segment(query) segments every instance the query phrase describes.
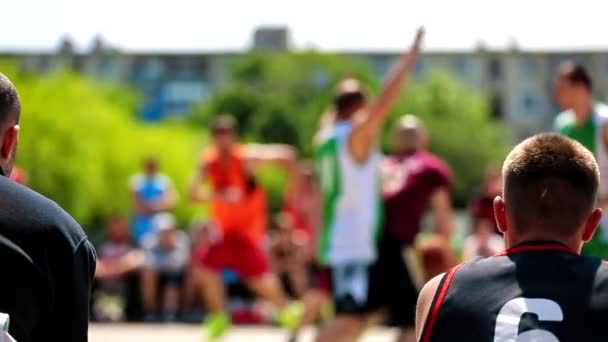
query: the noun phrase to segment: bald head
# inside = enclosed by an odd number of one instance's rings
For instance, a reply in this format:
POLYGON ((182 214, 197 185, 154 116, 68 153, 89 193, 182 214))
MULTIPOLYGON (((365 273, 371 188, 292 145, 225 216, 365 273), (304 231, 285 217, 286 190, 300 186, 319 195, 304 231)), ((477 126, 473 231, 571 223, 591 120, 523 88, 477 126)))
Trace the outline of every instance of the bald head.
POLYGON ((3 127, 6 124, 15 124, 18 122, 21 110, 21 102, 18 94, 16 89, 10 80, 4 74, 0 73, 0 123, 3 127))
POLYGON ((406 114, 399 119, 396 124, 394 130, 394 148, 396 153, 406 153, 413 152, 423 147, 426 134, 423 126, 419 118, 411 114, 406 114))

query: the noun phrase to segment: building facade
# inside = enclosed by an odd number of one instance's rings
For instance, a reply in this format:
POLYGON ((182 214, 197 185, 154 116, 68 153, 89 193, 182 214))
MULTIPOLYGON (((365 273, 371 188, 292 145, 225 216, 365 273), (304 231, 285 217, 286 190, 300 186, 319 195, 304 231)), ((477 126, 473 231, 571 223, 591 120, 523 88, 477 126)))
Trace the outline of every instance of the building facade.
MULTIPOLYGON (((463 82, 487 94, 491 100, 491 107, 494 115, 507 121, 515 139, 521 138, 540 131, 550 129, 553 118, 559 110, 553 98, 553 78, 558 65, 565 60, 574 60, 584 63, 594 77, 594 93, 599 100, 608 99, 608 51, 571 51, 567 52, 551 51, 524 51, 514 48, 503 51, 489 51, 483 47, 473 51, 461 52, 424 52, 416 67, 416 73, 420 75, 435 69, 441 69, 452 73, 463 82)), ((210 97, 214 89, 222 85, 227 79, 227 64, 242 52, 175 52, 171 53, 150 51, 125 53, 112 48, 98 38, 93 43, 89 52, 76 54, 69 40, 62 41, 58 50, 53 52, 30 52, 0 51, 0 57, 18 58, 23 70, 44 73, 63 67, 72 68, 96 78, 129 84, 134 86, 142 92, 145 101, 141 116, 145 120, 158 120, 170 115, 180 115, 187 112, 193 105, 210 97)), ((289 43, 287 30, 272 28, 257 30, 254 35, 254 47, 269 49, 274 51, 287 48, 289 43)), ((343 53, 369 62, 373 70, 380 76, 385 75, 399 55, 397 51, 384 53, 378 52, 352 51, 343 53)))

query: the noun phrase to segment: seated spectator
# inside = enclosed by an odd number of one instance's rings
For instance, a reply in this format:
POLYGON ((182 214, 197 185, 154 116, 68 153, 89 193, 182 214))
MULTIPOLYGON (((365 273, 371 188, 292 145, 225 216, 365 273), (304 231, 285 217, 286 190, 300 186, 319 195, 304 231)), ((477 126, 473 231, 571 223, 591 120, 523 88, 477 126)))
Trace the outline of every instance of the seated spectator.
POLYGON ((495 224, 486 220, 480 220, 477 224, 473 233, 464 240, 464 260, 469 261, 477 257, 487 257, 492 256, 504 250, 505 246, 503 238, 499 235, 495 233, 495 224))
POLYGON ((291 297, 301 298, 308 289, 308 277, 307 266, 308 262, 306 246, 306 239, 301 233, 294 229, 290 216, 283 214, 278 214, 275 222, 276 228, 271 239, 270 252, 271 263, 274 270, 281 280, 286 291, 291 297))
POLYGON ((178 230, 173 215, 166 213, 156 215, 153 221, 156 233, 147 237, 143 242, 144 254, 144 268, 142 274, 142 295, 145 313, 144 320, 149 321, 157 321, 161 316, 163 321, 174 321, 177 316, 181 289, 183 284, 183 280, 190 257, 190 247, 187 235, 183 232, 178 230), (159 296, 163 299, 162 309, 160 312, 157 304, 159 296))
POLYGON ((476 225, 482 222, 489 223, 493 226, 495 232, 499 234, 497 226, 495 222, 493 204, 494 198, 502 194, 502 182, 501 169, 494 165, 490 165, 486 171, 484 179, 479 192, 473 199, 470 205, 471 216, 474 226, 472 231, 478 231, 476 225))
POLYGON ((131 300, 130 287, 132 283, 130 279, 143 264, 143 254, 135 248, 130 239, 130 234, 127 220, 119 215, 113 215, 106 220, 106 240, 97 249, 98 257, 97 261, 96 282, 97 289, 95 299, 95 315, 98 320, 120 321, 124 319, 129 300, 131 300))
POLYGON ((133 204, 135 211, 133 226, 133 237, 136 243, 140 246, 146 235, 154 233, 154 229, 153 220, 156 215, 173 209, 177 202, 177 195, 174 189, 170 178, 159 172, 159 163, 155 158, 151 157, 144 162, 144 172, 136 174, 132 179, 130 184, 133 204))

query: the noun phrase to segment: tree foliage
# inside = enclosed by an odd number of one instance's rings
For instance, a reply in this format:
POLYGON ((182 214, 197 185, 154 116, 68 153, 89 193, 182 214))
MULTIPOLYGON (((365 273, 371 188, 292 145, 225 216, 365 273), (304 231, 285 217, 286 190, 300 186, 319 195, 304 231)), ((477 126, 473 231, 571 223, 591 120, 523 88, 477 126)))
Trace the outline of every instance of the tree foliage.
MULTIPOLYGON (((225 87, 218 90, 211 99, 194 108, 192 120, 196 125, 207 126, 216 114, 231 113, 237 117, 243 139, 251 141, 288 143, 297 146, 305 157, 312 156, 312 138, 318 128, 320 116, 330 107, 334 86, 343 77, 350 75, 360 78, 371 94, 376 94, 381 81, 363 61, 343 56, 311 52, 297 53, 272 53, 252 52, 236 59, 230 67, 228 80, 225 87)), ((506 144, 503 125, 491 118, 487 99, 483 94, 473 90, 445 72, 435 71, 409 81, 405 94, 394 110, 383 137, 383 147, 386 152, 390 150, 390 126, 398 116, 407 113, 415 113, 421 117, 431 135, 431 150, 448 161, 455 175, 455 197, 457 204, 464 205, 469 192, 479 183, 486 166, 490 162, 502 159, 505 154, 506 144)))
MULTIPOLYGON (((28 173, 30 186, 57 202, 86 227, 109 213, 130 213, 130 199, 128 187, 130 177, 141 169, 141 162, 148 156, 158 156, 163 172, 167 173, 174 181, 178 192, 183 193, 196 163, 197 153, 205 141, 204 135, 184 125, 168 124, 148 126, 135 120, 134 111, 139 101, 136 93, 129 89, 113 85, 96 83, 65 71, 44 76, 10 75, 19 91, 23 104, 20 141, 17 164, 28 173)), ((196 210, 183 200, 175 212, 183 223, 196 210)))
MULTIPOLYGON (((17 164, 29 174, 30 186, 56 201, 86 226, 109 213, 118 212, 128 214, 130 210, 128 183, 131 176, 141 169, 141 160, 150 155, 158 156, 163 171, 172 178, 182 199, 176 211, 181 222, 186 222, 203 207, 190 205, 184 195, 200 151, 206 143, 206 129, 216 114, 232 113, 239 119, 241 136, 247 141, 288 143, 297 146, 305 158, 313 156, 312 138, 318 128, 320 115, 330 107, 334 86, 338 80, 348 75, 359 77, 372 95, 377 93, 380 81, 365 62, 343 56, 311 52, 270 54, 259 52, 252 52, 236 59, 230 66, 227 82, 208 100, 195 106, 187 123, 171 122, 148 124, 139 122, 134 114, 141 102, 136 92, 124 86, 99 82, 68 72, 58 72, 46 75, 29 75, 21 73, 12 61, 0 60, 0 69, 12 79, 19 90, 23 103, 22 126, 17 164)), ((455 175, 455 196, 459 204, 463 204, 470 190, 479 183, 486 164, 505 157, 504 127, 490 118, 486 97, 468 88, 446 73, 437 72, 411 81, 391 116, 390 125, 402 113, 415 113, 421 117, 431 135, 431 150, 449 162, 455 175)), ((264 169, 258 177, 268 190, 272 212, 280 209, 285 175, 281 170, 264 169)), ((390 149, 390 130, 388 125, 383 138, 383 149, 390 149)))

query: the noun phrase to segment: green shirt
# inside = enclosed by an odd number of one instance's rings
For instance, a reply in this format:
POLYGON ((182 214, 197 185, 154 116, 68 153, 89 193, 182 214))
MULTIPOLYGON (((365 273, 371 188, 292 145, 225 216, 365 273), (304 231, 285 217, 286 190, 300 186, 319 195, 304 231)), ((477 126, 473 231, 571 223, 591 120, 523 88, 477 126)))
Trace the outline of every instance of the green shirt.
POLYGON ((592 152, 595 156, 596 152, 596 127, 595 123, 593 119, 593 115, 589 115, 582 125, 578 126, 573 122, 567 124, 559 128, 559 132, 564 135, 569 137, 579 142, 592 152))

